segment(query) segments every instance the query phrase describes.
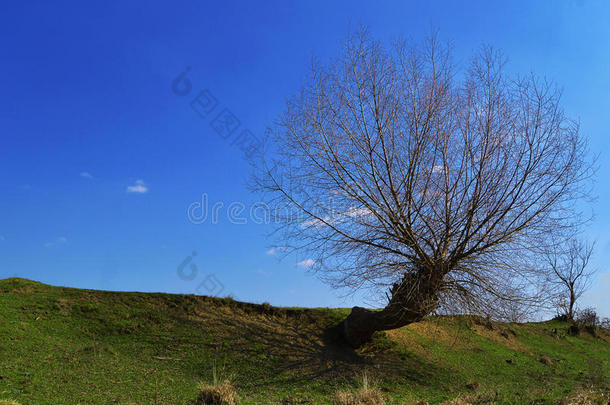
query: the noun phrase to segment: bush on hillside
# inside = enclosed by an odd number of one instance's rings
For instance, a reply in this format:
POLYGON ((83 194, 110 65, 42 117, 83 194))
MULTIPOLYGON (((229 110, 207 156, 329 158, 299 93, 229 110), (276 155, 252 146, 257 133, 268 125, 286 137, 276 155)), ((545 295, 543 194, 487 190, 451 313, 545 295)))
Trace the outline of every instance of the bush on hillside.
POLYGON ((584 309, 577 312, 576 317, 576 321, 585 325, 586 326, 598 326, 600 323, 599 318, 594 308, 589 307, 584 309))
POLYGON ((570 321, 569 320, 568 316, 569 315, 561 313, 563 314, 559 314, 552 318, 553 321, 557 321, 564 322, 570 321))

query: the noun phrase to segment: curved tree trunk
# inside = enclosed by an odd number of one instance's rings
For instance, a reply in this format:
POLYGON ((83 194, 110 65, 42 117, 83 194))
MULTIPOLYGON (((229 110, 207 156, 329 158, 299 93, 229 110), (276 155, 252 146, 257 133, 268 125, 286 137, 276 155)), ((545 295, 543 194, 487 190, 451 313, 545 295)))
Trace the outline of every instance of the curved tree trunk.
POLYGON ((403 316, 397 317, 393 314, 385 311, 387 310, 377 311, 373 311, 357 306, 352 308, 350 315, 341 324, 343 336, 350 346, 357 348, 371 339, 372 335, 377 331, 388 330, 398 328, 420 320, 426 315, 413 314, 410 316, 403 316))
POLYGON ((438 307, 438 298, 442 285, 443 274, 426 273, 406 274, 400 283, 395 283, 391 290, 392 296, 387 306, 381 311, 370 310, 360 307, 353 307, 349 316, 341 323, 340 327, 345 339, 352 347, 357 348, 368 341, 376 331, 395 329, 419 321, 438 307))

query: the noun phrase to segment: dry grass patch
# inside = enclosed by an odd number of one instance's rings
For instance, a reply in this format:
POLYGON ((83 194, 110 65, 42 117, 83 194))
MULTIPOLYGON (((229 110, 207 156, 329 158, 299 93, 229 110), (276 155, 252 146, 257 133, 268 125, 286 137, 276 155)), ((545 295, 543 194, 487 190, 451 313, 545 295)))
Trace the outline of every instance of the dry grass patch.
POLYGON ((610 393, 606 392, 602 392, 590 390, 586 390, 578 393, 571 397, 563 400, 558 404, 563 405, 606 405, 610 404, 610 393))
MULTIPOLYGON (((439 405, 472 405, 471 402, 466 401, 460 398, 456 398, 451 400, 443 402, 439 405)), ((401 404, 404 405, 431 405, 430 402, 423 400, 411 400, 411 401, 401 404)))
POLYGON ((451 400, 443 402, 441 405, 471 405, 471 403, 463 399, 459 398, 456 398, 451 400))
POLYGON ((380 391, 374 388, 370 388, 366 390, 362 389, 354 393, 350 391, 344 391, 344 390, 336 392, 333 402, 334 405, 385 405, 386 403, 380 391))
POLYGON ((197 405, 237 405, 238 397, 233 386, 229 380, 224 380, 224 381, 211 384, 199 384, 199 395, 196 402, 197 405))
POLYGON ((0 405, 21 405, 20 403, 14 400, 6 399, 0 399, 0 405))
POLYGON ((56 302, 54 307, 60 314, 65 316, 70 314, 71 309, 72 311, 73 304, 71 301, 65 298, 59 298, 56 302))
POLYGON ((345 390, 336 391, 333 401, 333 405, 385 405, 386 402, 380 390, 370 385, 367 376, 364 374, 362 387, 358 391, 354 392, 345 390))
POLYGON ((403 328, 392 330, 386 332, 391 339, 396 342, 402 344, 406 347, 413 348, 414 346, 422 346, 422 351, 426 351, 426 347, 421 345, 418 341, 416 337, 420 337, 431 338, 438 342, 440 342, 449 347, 456 349, 464 349, 472 345, 466 340, 460 330, 450 328, 434 320, 426 320, 422 322, 413 323, 403 328), (412 332, 413 334, 404 333, 406 331, 412 332))

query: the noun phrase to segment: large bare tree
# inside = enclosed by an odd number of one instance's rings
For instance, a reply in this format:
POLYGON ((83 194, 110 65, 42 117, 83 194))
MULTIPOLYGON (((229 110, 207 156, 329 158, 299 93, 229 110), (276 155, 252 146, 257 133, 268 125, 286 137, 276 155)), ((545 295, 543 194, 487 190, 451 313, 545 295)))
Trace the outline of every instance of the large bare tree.
POLYGON ((561 315, 565 316, 569 320, 574 320, 576 302, 591 285, 591 279, 596 270, 590 268, 590 262, 593 252, 594 244, 577 239, 571 238, 562 243, 549 246, 546 255, 547 262, 551 270, 550 275, 550 283, 556 287, 555 293, 556 305, 562 311, 561 315))
POLYGON ((262 158, 258 165, 257 186, 265 191, 281 232, 281 244, 306 252, 315 271, 335 286, 356 290, 364 288, 388 299, 382 311, 354 307, 342 326, 346 340, 356 348, 369 339, 374 332, 404 326, 440 309, 490 314, 505 301, 521 305, 543 293, 547 274, 532 256, 534 249, 544 245, 549 234, 558 234, 578 225, 579 217, 574 203, 586 193, 585 180, 591 176, 586 141, 580 136, 578 123, 565 117, 559 105, 560 93, 553 85, 532 75, 509 77, 504 72, 505 61, 501 54, 484 46, 463 70, 453 63, 451 50, 432 37, 419 47, 399 43, 387 48, 362 31, 348 38, 341 56, 327 63, 313 63, 311 73, 299 93, 288 100, 284 114, 270 130, 262 158))

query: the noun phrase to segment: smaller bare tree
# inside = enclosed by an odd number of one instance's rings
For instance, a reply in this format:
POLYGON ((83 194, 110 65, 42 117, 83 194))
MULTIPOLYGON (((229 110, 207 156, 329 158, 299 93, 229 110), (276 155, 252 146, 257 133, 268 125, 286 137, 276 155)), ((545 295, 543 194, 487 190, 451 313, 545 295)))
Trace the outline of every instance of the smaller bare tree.
POLYGON ((557 305, 568 320, 574 320, 576 302, 590 286, 595 269, 590 269, 590 261, 595 244, 576 239, 570 239, 565 242, 554 246, 546 253, 546 258, 549 266, 552 272, 550 272, 551 278, 550 282, 555 286, 555 296, 557 305))

